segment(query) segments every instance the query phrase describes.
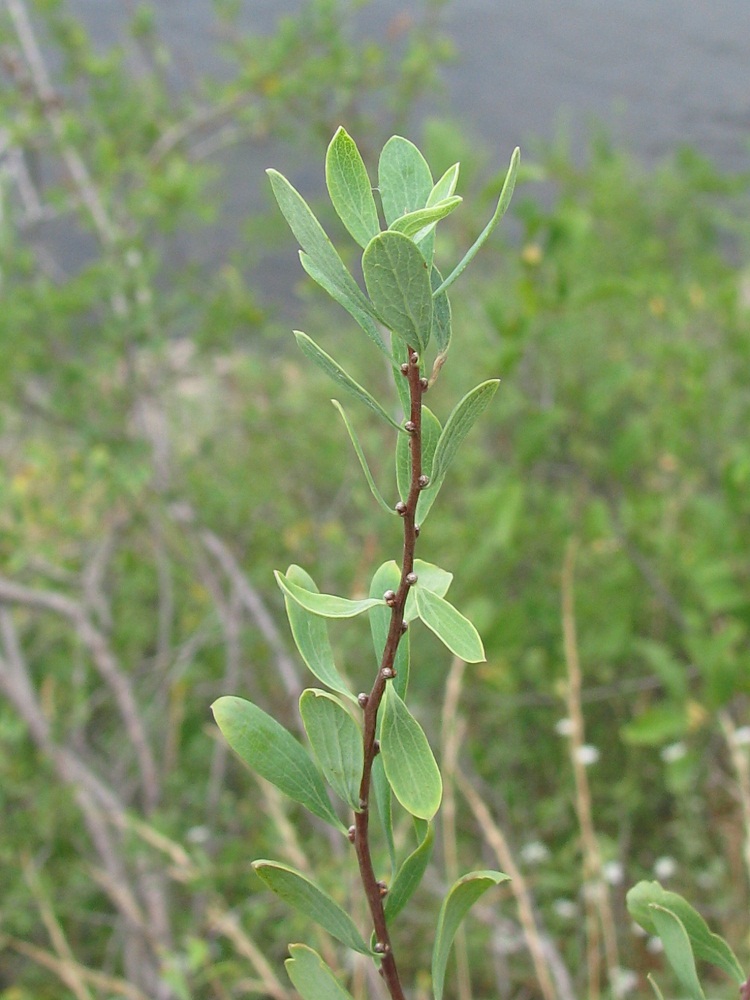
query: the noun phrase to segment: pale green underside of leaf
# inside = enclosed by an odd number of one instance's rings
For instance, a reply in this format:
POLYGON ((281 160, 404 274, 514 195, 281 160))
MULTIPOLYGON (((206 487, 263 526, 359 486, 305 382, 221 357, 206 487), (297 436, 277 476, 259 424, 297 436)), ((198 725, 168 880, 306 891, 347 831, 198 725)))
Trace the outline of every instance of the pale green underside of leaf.
POLYGON ((387 141, 380 154, 378 170, 378 184, 385 218, 388 225, 405 214, 425 207, 433 187, 433 181, 430 169, 422 154, 416 146, 408 140, 399 136, 393 136, 387 141))
POLYGON ((280 209, 303 251, 308 255, 317 271, 345 298, 353 300, 366 313, 372 313, 372 307, 347 269, 321 225, 310 208, 300 194, 282 174, 270 168, 267 173, 272 186, 273 192, 280 209))
POLYGON ((321 287, 352 316, 368 337, 387 358, 392 361, 392 355, 381 334, 376 321, 368 311, 363 308, 359 299, 354 297, 343 289, 338 287, 329 280, 327 276, 304 251, 299 251, 299 257, 303 268, 312 279, 321 287))
POLYGON ((303 354, 334 381, 341 388, 360 401, 397 430, 401 432, 406 436, 403 426, 397 423, 371 394, 358 383, 329 355, 324 351, 306 334, 300 331, 294 331, 295 338, 303 354))
POLYGON ((350 917, 327 893, 301 873, 289 865, 265 859, 261 859, 252 863, 253 868, 264 883, 284 901, 317 923, 343 944, 362 954, 372 954, 350 917))
POLYGON ((427 207, 431 207, 437 203, 453 196, 456 188, 460 169, 460 164, 456 163, 445 171, 441 178, 436 182, 431 191, 426 203, 427 207))
POLYGON ((356 616, 378 605, 384 604, 383 600, 368 599, 355 601, 332 595, 323 594, 309 591, 290 582, 285 575, 275 570, 274 575, 282 591, 308 611, 326 618, 347 618, 356 616))
MULTIPOLYGON (((422 406, 422 474, 430 476, 432 471, 434 455, 442 430, 439 420, 427 407, 422 406)), ((406 502, 411 484, 411 457, 410 436, 400 436, 396 444, 396 471, 398 492, 402 500, 406 502)), ((418 502, 416 519, 418 524, 422 525, 431 505, 438 492, 433 490, 428 503, 425 499, 429 489, 421 491, 418 502)))
POLYGON ((439 221, 446 217, 460 205, 463 199, 458 196, 453 196, 430 206, 408 213, 393 221, 389 226, 389 230, 401 233, 418 243, 433 230, 439 221))
POLYGON ((434 455, 432 465, 432 480, 425 492, 433 491, 437 492, 441 486, 450 465, 471 428, 487 407, 497 390, 500 380, 492 379, 484 382, 477 386, 462 398, 451 413, 442 430, 434 455))
POLYGON ((419 618, 443 643, 455 655, 467 662, 481 662, 485 660, 485 653, 480 636, 473 624, 448 602, 438 595, 417 584, 415 588, 416 606, 419 618))
POLYGON ((413 241, 400 233, 387 231, 372 238, 363 255, 362 266, 366 286, 373 305, 384 324, 407 344, 423 352, 430 338, 433 312, 432 290, 428 267, 422 253, 413 241))
POLYGON ((393 687, 390 682, 386 687, 383 703, 380 739, 381 754, 386 775, 394 794, 403 807, 412 815, 428 820, 432 818, 439 807, 442 795, 442 782, 439 770, 423 730, 393 687))
MULTIPOLYGON (((294 640, 302 658, 313 675, 328 687, 356 703, 356 697, 349 689, 336 667, 325 619, 305 609, 285 594, 284 597, 286 610, 294 640)), ((287 571, 286 577, 288 582, 314 593, 319 592, 315 582, 304 569, 292 563, 287 571)))
POLYGON ((730 946, 721 936, 712 932, 701 915, 679 894, 666 890, 656 881, 640 881, 628 891, 626 899, 628 910, 632 918, 651 934, 657 933, 651 908, 655 904, 674 913, 681 922, 690 939, 694 953, 699 958, 709 962, 720 968, 740 985, 745 981, 745 975, 742 967, 730 946))
POLYGON ((421 882, 431 857, 434 844, 434 827, 429 823, 424 839, 418 846, 404 861, 398 870, 389 891, 385 904, 385 916, 389 923, 402 911, 421 882))
POLYGON ((380 228, 377 210, 373 196, 371 185, 364 162, 354 141, 343 128, 339 127, 328 147, 325 168, 326 181, 332 204, 344 225, 355 240, 364 248, 372 237, 378 233, 380 228))
POLYGON ((302 693, 299 703, 300 712, 307 735, 324 776, 335 793, 355 811, 359 811, 359 788, 363 767, 363 751, 362 734, 357 724, 341 702, 334 696, 318 689, 307 689, 302 693))
POLYGON ((493 215, 473 245, 435 293, 436 295, 447 290, 465 269, 489 237, 507 210, 514 190, 520 158, 520 151, 517 146, 512 155, 508 171, 493 215))
POLYGON ((410 622, 419 617, 416 601, 416 591, 420 588, 426 589, 442 598, 446 595, 453 579, 453 574, 436 565, 420 559, 414 559, 414 571, 417 576, 417 586, 411 588, 407 596, 404 616, 406 621, 410 622))
POLYGON ((488 870, 472 872, 462 877, 454 884, 443 902, 439 915, 433 951, 432 968, 432 984, 435 1000, 442 1000, 447 962, 455 935, 462 921, 471 907, 487 889, 508 879, 508 876, 500 872, 488 870))
MULTIPOLYGON (((446 292, 442 292, 434 296, 433 305, 432 339, 439 354, 445 357, 449 348, 452 336, 452 319, 450 302, 446 292)), ((431 286, 434 292, 442 283, 442 276, 434 265, 431 270, 431 286)))
POLYGON ((303 1000, 353 1000, 352 996, 338 981, 333 973, 320 956, 311 948, 302 944, 290 944, 289 949, 291 957, 285 961, 285 967, 290 980, 303 1000))
POLYGON ((689 937, 680 919, 670 910, 652 904, 650 908, 652 917, 657 933, 663 944, 665 954, 681 985, 691 1000, 705 1000, 705 996, 699 981, 689 937))
MULTIPOLYGON (((395 509, 387 503, 378 489, 371 472, 365 455, 354 428, 340 403, 336 399, 331 400, 341 416, 361 466, 362 470, 371 492, 381 508, 391 515, 397 516, 395 509)), ((399 439, 404 436, 400 434, 399 439)))
POLYGON ((288 731, 269 715, 249 701, 233 696, 222 696, 213 703, 212 708, 216 722, 228 744, 249 767, 295 801, 340 830, 346 830, 341 821, 335 814, 328 799, 325 784, 307 753, 288 731))
MULTIPOLYGON (((387 606, 372 608, 369 613, 371 632, 376 661, 380 666, 392 617, 391 609, 387 606)), ((369 592, 371 597, 381 596, 388 590, 399 591, 401 572, 395 561, 391 560, 382 564, 372 578, 369 592)), ((393 681, 400 696, 405 699, 408 684, 410 657, 408 632, 401 636, 393 666, 396 671, 396 676, 393 681)))

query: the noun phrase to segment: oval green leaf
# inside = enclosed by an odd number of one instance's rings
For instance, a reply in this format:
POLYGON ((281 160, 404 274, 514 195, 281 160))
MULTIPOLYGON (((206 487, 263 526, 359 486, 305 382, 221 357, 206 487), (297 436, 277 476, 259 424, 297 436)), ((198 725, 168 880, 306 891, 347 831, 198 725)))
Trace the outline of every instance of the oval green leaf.
POLYGON ((335 938, 354 950, 363 954, 372 954, 350 917, 333 899, 318 886, 304 875, 292 867, 282 863, 261 858, 251 864, 260 879, 275 893, 287 903, 320 925, 335 938))
POLYGON ((485 661, 485 653, 481 639, 474 625, 458 611, 455 607, 438 595, 417 584, 415 590, 417 612, 420 619, 444 644, 454 654, 469 663, 485 661))
POLYGON ((652 904, 650 908, 653 922, 664 947, 665 954, 683 988, 692 1000, 706 1000, 698 977, 693 952, 688 935, 681 921, 671 910, 652 904))
MULTIPOLYGON (((362 470, 372 494, 380 506, 389 514, 396 516, 396 510, 385 501, 374 480, 365 455, 354 428, 340 403, 336 399, 330 400, 341 416, 361 466, 362 470)), ((399 440, 404 436, 400 435, 399 440)))
POLYGON ((434 829, 432 824, 428 824, 425 837, 418 846, 404 861, 397 873, 390 888, 385 904, 385 918, 390 922, 402 911, 421 882, 430 860, 434 843, 434 829))
POLYGON ((355 811, 359 811, 359 786, 362 778, 363 762, 362 734, 359 727, 342 703, 334 696, 318 689, 307 689, 302 693, 299 703, 300 714, 309 740, 324 776, 335 793, 355 811))
MULTIPOLYGON (((337 670, 325 620, 318 615, 307 610, 284 594, 286 611, 295 643, 305 663, 313 675, 328 687, 355 702, 357 697, 348 689, 346 683, 337 670)), ((318 589, 314 581, 305 570, 293 563, 287 570, 287 581, 310 592, 317 593, 318 589)))
POLYGON ((407 344, 422 351, 427 347, 431 331, 433 311, 432 290, 428 266, 420 250, 412 240, 400 233, 385 231, 370 241, 363 255, 362 266, 366 286, 373 305, 384 324, 407 344))
POLYGON ((355 142, 343 128, 339 126, 328 148, 325 165, 326 182, 331 201, 342 222, 351 235, 363 248, 380 230, 378 215, 367 170, 355 142))
POLYGON ((340 984, 333 973, 317 952, 303 944, 289 944, 289 950, 291 957, 285 961, 285 967, 290 980, 303 1000, 353 1000, 350 993, 340 984))
POLYGON ((274 169, 267 169, 267 173, 278 205, 300 246, 326 281, 338 290, 341 295, 356 302, 361 309, 377 318, 373 313, 371 305, 347 269, 321 225, 308 205, 299 193, 284 176, 274 169))
POLYGON ((725 939, 711 931, 702 916, 681 895, 664 889, 658 881, 644 881, 639 882, 628 891, 626 899, 628 910, 632 918, 651 934, 657 934, 651 907, 655 904, 671 911, 679 918, 689 937, 696 956, 717 966, 740 985, 745 981, 745 974, 739 961, 725 939))
POLYGON ((453 578, 453 574, 436 565, 420 559, 414 559, 414 571, 417 576, 417 586, 410 589, 405 606, 405 620, 410 622, 419 617, 416 602, 416 591, 418 587, 422 587, 443 598, 448 591, 453 578))
POLYGON ((389 230, 401 233, 418 243, 436 227, 437 223, 451 213, 461 204, 463 199, 458 196, 453 196, 427 207, 406 214, 395 220, 389 225, 389 230))
POLYGON ((516 181, 520 159, 520 151, 517 146, 513 153, 496 208, 491 218, 475 242, 452 272, 439 287, 435 294, 437 295, 446 290, 459 277, 488 238, 507 210, 512 196, 516 181))
POLYGON ((385 772, 394 794, 403 807, 411 814, 429 821, 438 810, 442 796, 442 781, 438 767, 423 730, 390 682, 386 687, 382 710, 382 722, 380 736, 381 755, 385 772))
POLYGON ((297 343, 304 355, 341 387, 351 395, 358 399, 389 424, 407 436, 402 425, 397 423, 377 400, 348 374, 333 358, 324 351, 306 334, 300 331, 294 331, 297 343))
POLYGON ((234 696, 222 696, 213 703, 212 710, 217 724, 230 747, 253 771, 273 784, 281 791, 316 815, 340 830, 346 829, 334 812, 328 798, 325 784, 306 751, 283 726, 253 703, 234 696))
POLYGON ((438 920, 432 960, 432 983, 435 1000, 442 1000, 447 962, 455 935, 462 921, 471 907, 483 893, 493 886, 508 880, 509 876, 497 871, 486 870, 472 872, 459 879, 453 886, 442 904, 438 920))
POLYGON ((372 769, 372 787, 379 817, 386 841, 392 872, 396 870, 396 855, 393 829, 392 808, 392 792, 383 767, 382 754, 374 758, 372 769))
POLYGON ((486 408, 497 390, 499 383, 499 379, 492 379, 481 383, 463 397, 451 413, 443 429, 434 454, 432 469, 432 480, 426 491, 439 489, 450 465, 463 441, 473 425, 486 408))
POLYGON ((429 166, 418 148, 410 141, 400 136, 393 136, 386 143, 381 152, 378 168, 378 185, 385 218, 388 225, 405 214, 425 207, 433 186, 433 180, 429 166))
POLYGON ((369 599, 355 601, 332 595, 322 594, 310 591, 291 582, 288 577, 277 571, 273 571, 279 586, 285 594, 312 613, 327 618, 347 618, 356 616, 378 605, 382 605, 386 602, 381 600, 369 599))

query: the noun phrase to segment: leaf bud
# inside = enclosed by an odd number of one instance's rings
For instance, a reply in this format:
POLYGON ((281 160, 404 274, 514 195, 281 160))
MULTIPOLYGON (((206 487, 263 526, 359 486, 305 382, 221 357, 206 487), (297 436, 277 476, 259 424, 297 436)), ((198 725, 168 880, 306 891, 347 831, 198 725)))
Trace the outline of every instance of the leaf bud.
POLYGON ((347 835, 350 842, 353 843, 355 842, 356 834, 356 827, 353 825, 349 827, 347 835))
POLYGON ((359 808, 362 812, 368 808, 368 803, 366 799, 360 797, 359 802, 359 808))
POLYGON ((367 705, 369 701, 369 695, 363 692, 358 694, 357 699, 359 706, 364 709, 367 705))
POLYGON ((419 357, 417 353, 413 351, 410 355, 410 361, 412 365, 417 365, 419 362, 419 357))
POLYGON ((415 533, 415 537, 419 537, 421 529, 421 525, 415 524, 414 533, 415 533))
POLYGON ((376 755, 380 753, 380 742, 379 740, 375 740, 373 744, 374 755, 376 755))
POLYGON ((376 883, 377 885, 380 897, 383 898, 388 894, 388 886, 384 881, 380 880, 376 883))
POLYGON ((377 942, 374 946, 374 952, 378 954, 385 954, 387 951, 387 945, 381 942, 377 942))
POLYGON ((395 505, 394 509, 400 516, 404 516, 407 510, 407 506, 405 502, 399 500, 395 505))
POLYGON ((389 607, 393 607, 396 602, 396 592, 392 590, 388 590, 383 593, 383 598, 385 602, 389 607))
POLYGON ((407 621, 403 620, 401 623, 400 628, 401 632, 404 633, 407 631, 409 626, 407 621))
POLYGON ((418 580, 417 573, 411 572, 405 576, 405 581, 410 587, 416 584, 418 580))
POLYGON ((413 420, 408 420, 404 425, 406 431, 410 434, 416 432, 416 425, 413 420))
POLYGON ((429 387, 429 380, 424 377, 420 379, 420 386, 423 392, 427 391, 429 387))
POLYGON ((418 484, 421 489, 425 488, 429 485, 430 481, 430 477, 426 475, 421 475, 418 479, 418 484))
POLYGON ((396 675, 396 671, 391 667, 384 667, 382 670, 382 675, 386 680, 394 678, 396 675))
POLYGON ((400 367, 402 374, 406 376, 408 373, 409 367, 407 363, 403 363, 400 367))

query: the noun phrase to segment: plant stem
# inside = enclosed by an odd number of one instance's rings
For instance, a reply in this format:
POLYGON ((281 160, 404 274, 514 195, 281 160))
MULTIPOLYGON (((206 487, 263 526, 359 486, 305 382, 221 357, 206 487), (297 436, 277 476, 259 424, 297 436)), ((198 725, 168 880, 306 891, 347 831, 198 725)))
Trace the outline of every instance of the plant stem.
POLYGON ((354 840, 361 879, 371 914, 377 943, 382 949, 381 972, 393 1000, 405 1000, 387 927, 384 910, 382 888, 375 875, 369 841, 369 805, 372 765, 377 752, 376 742, 377 716, 387 681, 391 678, 398 646, 403 633, 404 611, 410 585, 408 578, 413 571, 417 535, 416 514, 417 504, 422 487, 420 483, 422 459, 421 414, 423 389, 418 355, 409 347, 406 371, 410 393, 410 431, 411 473, 410 488, 403 517, 404 537, 400 584, 393 604, 389 629, 378 673, 364 709, 363 732, 364 760, 360 791, 361 810, 355 814, 355 831, 354 840))

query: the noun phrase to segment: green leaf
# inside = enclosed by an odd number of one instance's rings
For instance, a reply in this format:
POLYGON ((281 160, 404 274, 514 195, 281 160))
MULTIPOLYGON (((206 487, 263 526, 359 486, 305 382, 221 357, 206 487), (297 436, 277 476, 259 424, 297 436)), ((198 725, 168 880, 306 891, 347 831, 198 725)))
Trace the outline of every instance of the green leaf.
POLYGON ((278 571, 274 571, 277 582, 284 593, 295 601, 302 607, 314 614, 327 618, 347 618, 356 616, 371 608, 384 603, 382 600, 368 599, 356 601, 350 600, 333 595, 322 594, 308 590, 291 582, 288 577, 278 571))
POLYGON ((341 821, 335 814, 328 799, 325 784, 306 751, 285 728, 269 715, 249 701, 233 696, 222 696, 213 703, 212 710, 217 724, 228 744, 249 767, 295 801, 340 830, 346 830, 341 821))
POLYGON ((267 169, 267 174, 271 183, 274 195, 281 211, 304 252, 308 255, 316 270, 340 295, 357 303, 360 309, 377 319, 370 304, 349 272, 317 219, 303 198, 284 176, 272 169, 267 169))
POLYGON ((390 922, 402 911, 421 882, 430 860, 434 844, 434 829, 432 824, 428 824, 425 837, 418 846, 404 861, 400 867, 394 879, 385 902, 385 918, 390 922))
POLYGON ((412 587, 408 593, 405 608, 405 621, 410 622, 419 617, 416 601, 416 588, 422 587, 441 597, 445 596, 453 579, 453 574, 435 565, 420 559, 414 559, 414 571, 418 579, 416 587, 412 587))
POLYGON ((456 267, 435 293, 436 295, 445 290, 459 277, 488 238, 507 210, 514 190, 520 158, 520 151, 517 146, 512 155, 509 167, 495 211, 493 215, 478 238, 456 267))
MULTIPOLYGON (((381 663, 392 617, 391 610, 387 605, 370 609, 369 616, 373 645, 377 662, 381 663)), ((399 591, 401 572, 395 561, 391 560, 382 564, 373 576, 370 586, 370 597, 382 596, 388 590, 399 591)), ((409 676, 410 656, 409 636, 408 632, 401 635, 393 666, 396 671, 396 676, 393 681, 399 694, 405 699, 409 676)))
POLYGON ((343 128, 339 126, 327 150, 325 169, 326 181, 332 204, 344 225, 352 236, 363 248, 380 230, 378 215, 367 170, 355 142, 343 128))
MULTIPOLYGON (((432 468, 434 455, 442 429, 439 420, 427 407, 422 406, 422 451, 421 474, 430 476, 432 468)), ((405 502, 409 494, 411 483, 411 435, 402 435, 397 439, 396 448, 396 468, 397 486, 400 497, 405 502)))
POLYGON ((406 435, 404 428, 393 419, 376 399, 347 373, 334 359, 325 352, 306 334, 300 331, 294 331, 295 338, 303 354, 340 386, 353 396, 358 399, 389 424, 406 435))
POLYGON ((318 689, 306 689, 301 695, 299 705, 300 712, 309 740, 324 776, 335 793, 355 811, 359 811, 359 789, 363 768, 363 753, 362 734, 359 727, 340 700, 334 696, 318 689))
POLYGON ((385 772, 394 794, 404 808, 413 815, 428 820, 432 818, 439 807, 442 796, 442 783, 439 770, 424 732, 390 682, 386 687, 383 703, 380 745, 385 772))
MULTIPOLYGON (((445 356, 448 351, 452 335, 452 321, 450 304, 447 293, 443 291, 433 297, 433 315, 432 336, 440 355, 445 356)), ((433 266, 431 272, 431 285, 434 292, 443 282, 442 276, 437 268, 433 266)))
MULTIPOLYGON (((328 687, 350 699, 356 703, 356 697, 349 689, 335 666, 333 651, 330 642, 327 625, 324 619, 304 608, 285 594, 284 600, 293 638, 302 658, 313 675, 328 687)), ((299 566, 292 564, 287 571, 286 577, 288 582, 300 587, 309 592, 318 593, 318 589, 313 579, 299 566)))
POLYGON ((460 164, 456 163, 445 171, 441 178, 436 182, 429 195, 426 204, 429 207, 452 196, 454 194, 459 176, 460 164))
POLYGON ((450 465, 463 441, 473 425, 486 408, 493 397, 499 384, 499 380, 493 378, 478 385, 461 399, 450 415, 443 429, 435 451, 432 467, 432 480, 426 491, 439 489, 450 465))
POLYGON ((378 174, 378 184, 385 218, 388 225, 405 214, 424 207, 432 190, 433 182, 430 168, 418 148, 408 140, 399 136, 392 136, 384 146, 379 159, 378 174))
POLYGON ((386 231, 373 238, 363 254, 362 266, 365 283, 373 305, 384 324, 407 344, 422 351, 426 348, 431 332, 433 310, 432 291, 427 263, 416 244, 402 233, 386 231))
POLYGON ((485 661, 485 653, 480 636, 473 624, 448 602, 438 595, 425 588, 418 583, 415 587, 416 605, 419 618, 444 644, 454 654, 469 663, 485 661))
POLYGON ((432 960, 432 981, 435 1000, 442 1000, 447 962, 455 935, 462 921, 471 907, 484 892, 492 886, 506 881, 509 877, 498 871, 487 870, 471 872, 459 879, 453 886, 442 904, 438 920, 432 960))
POLYGON ((372 954, 350 917, 327 893, 301 873, 292 867, 279 862, 262 859, 252 863, 253 868, 264 883, 284 901, 310 918, 343 944, 362 954, 372 954))
POLYGON ((656 981, 653 977, 652 973, 648 973, 647 978, 657 999, 658 1000, 665 1000, 665 999, 656 981))
POLYGON ((382 755, 377 755, 374 760, 371 773, 372 787, 380 821, 386 840, 392 871, 396 870, 396 857, 392 816, 392 791, 384 770, 382 755))
POLYGON ((731 948, 721 936, 711 932, 703 917, 681 895, 664 889, 658 881, 640 881, 628 891, 626 899, 628 910, 633 919, 652 935, 658 932, 652 914, 652 906, 657 905, 672 912, 679 918, 689 937, 696 956, 720 968, 740 985, 746 980, 743 969, 731 948))
MULTIPOLYGON (((369 487, 376 500, 383 509, 388 513, 392 515, 397 516, 395 509, 386 502, 382 496, 376 485, 357 435, 342 406, 337 400, 333 399, 331 401, 338 411, 342 418, 354 448, 369 487)), ((399 435, 399 439, 404 435, 399 435)))
POLYGON ((403 374, 400 366, 404 363, 408 361, 408 354, 407 345, 397 337, 391 337, 391 345, 393 353, 395 384, 401 405, 404 421, 410 417, 411 404, 410 391, 407 378, 403 374))
POLYGON ((285 967, 290 980, 303 1000, 353 1000, 350 993, 340 984, 333 973, 320 956, 311 948, 303 944, 289 944, 289 950, 291 957, 285 961, 285 967))
POLYGON ((327 276, 304 251, 300 251, 299 255, 302 266, 309 276, 319 285, 352 316, 368 337, 385 356, 393 363, 391 352, 385 342, 371 313, 364 309, 359 298, 353 296, 343 288, 332 283, 327 276))
POLYGON ((418 243, 434 229, 438 222, 454 211, 463 200, 460 196, 454 196, 438 202, 433 205, 408 213, 393 221, 389 226, 389 230, 401 233, 418 243))
POLYGON ((706 1000, 699 981, 689 937, 681 921, 671 910, 652 904, 650 908, 653 921, 658 935, 663 943, 665 954, 683 988, 692 1000, 706 1000))

